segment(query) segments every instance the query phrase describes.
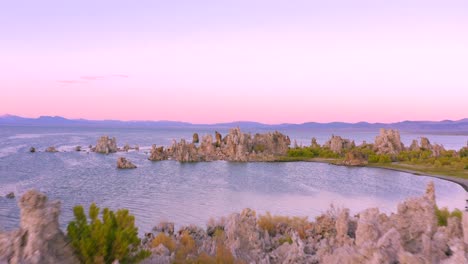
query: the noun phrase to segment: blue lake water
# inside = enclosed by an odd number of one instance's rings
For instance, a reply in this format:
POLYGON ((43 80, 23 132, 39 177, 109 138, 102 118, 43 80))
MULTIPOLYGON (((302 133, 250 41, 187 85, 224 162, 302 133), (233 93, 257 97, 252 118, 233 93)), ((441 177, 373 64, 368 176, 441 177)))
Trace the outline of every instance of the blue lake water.
MULTIPOLYGON (((396 211, 397 203, 408 197, 422 195, 428 182, 432 180, 436 186, 437 203, 441 206, 463 208, 466 193, 460 186, 454 183, 428 177, 381 169, 341 167, 318 163, 297 162, 289 163, 251 163, 215 162, 182 164, 175 161, 152 162, 147 160, 149 148, 154 143, 158 145, 169 145, 173 139, 185 138, 190 140, 193 132, 198 132, 201 136, 214 130, 171 129, 54 128, 48 127, 0 127, 0 197, 12 191, 19 196, 31 187, 44 192, 52 199, 62 200, 61 224, 64 228, 72 216, 72 207, 77 204, 88 205, 94 201, 100 206, 114 209, 127 208, 134 214, 141 232, 148 231, 159 222, 165 220, 175 221, 177 225, 194 224, 204 225, 210 217, 218 217, 250 207, 260 213, 268 211, 272 213, 313 217, 327 210, 332 205, 350 208, 354 214, 367 207, 377 207, 386 212, 396 211), (101 135, 115 136, 119 146, 139 144, 140 151, 104 155, 93 153, 72 151, 76 145, 94 145, 101 135), (139 167, 133 170, 116 170, 116 158, 124 155, 139 167), (44 153, 44 148, 55 145, 60 153, 44 153), (36 147, 40 152, 28 153, 30 146, 36 147)), ((17 227, 19 222, 19 211, 16 199, 0 198, 0 229, 11 229, 17 227)), ((432 142, 443 144, 446 148, 458 149, 466 144, 467 136, 402 134, 402 139, 406 146, 415 138, 426 135, 432 142)), ((300 144, 309 145, 313 136, 322 144, 330 137, 331 131, 283 131, 300 144)), ((355 140, 372 142, 378 132, 366 132, 344 131, 334 133, 355 140)), ((222 134, 228 131, 219 129, 222 134)))

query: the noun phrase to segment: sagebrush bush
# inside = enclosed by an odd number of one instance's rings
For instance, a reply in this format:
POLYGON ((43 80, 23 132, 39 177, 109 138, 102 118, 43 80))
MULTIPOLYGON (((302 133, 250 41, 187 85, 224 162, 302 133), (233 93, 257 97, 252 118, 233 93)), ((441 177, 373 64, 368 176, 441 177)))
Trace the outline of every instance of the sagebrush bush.
POLYGON ((67 229, 71 244, 82 263, 112 263, 117 260, 121 263, 137 263, 150 255, 150 252, 140 249, 140 240, 138 237, 138 230, 134 223, 134 216, 130 215, 128 210, 122 209, 117 211, 116 213, 106 208, 101 211, 93 202, 89 209, 89 222, 82 206, 77 206, 73 208, 75 219, 69 223, 67 229), (98 217, 102 212, 102 220, 98 217))
POLYGON ((452 217, 456 217, 460 219, 461 221, 462 217, 462 211, 458 210, 460 209, 455 209, 451 212, 445 207, 441 208, 441 209, 436 206, 435 211, 435 213, 437 217, 439 226, 447 226, 447 222, 448 218, 452 217))
POLYGON ((260 228, 268 232, 273 238, 278 232, 277 228, 279 224, 283 224, 293 229, 298 233, 300 237, 304 239, 306 235, 306 231, 311 228, 311 223, 307 219, 307 217, 299 217, 277 216, 273 216, 268 212, 264 215, 259 216, 257 223, 260 228))
POLYGON ((176 244, 174 240, 170 237, 165 234, 166 233, 161 232, 152 240, 151 247, 156 247, 160 245, 161 244, 165 246, 170 252, 174 252, 176 248, 176 244))

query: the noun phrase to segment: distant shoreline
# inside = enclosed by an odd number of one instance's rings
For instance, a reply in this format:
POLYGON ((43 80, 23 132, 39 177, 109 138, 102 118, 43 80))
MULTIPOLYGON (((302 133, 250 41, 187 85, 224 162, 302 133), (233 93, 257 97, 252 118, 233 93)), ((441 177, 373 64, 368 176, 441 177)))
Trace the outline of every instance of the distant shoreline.
MULTIPOLYGON (((468 193, 468 179, 464 179, 452 176, 444 175, 439 175, 431 174, 424 172, 422 172, 415 170, 399 168, 387 167, 383 165, 376 164, 357 166, 352 166, 342 165, 334 163, 337 159, 311 159, 309 160, 302 160, 305 162, 309 162, 324 163, 337 166, 354 167, 359 167, 376 168, 389 170, 402 172, 419 176, 423 176, 432 177, 440 179, 449 181, 455 183, 459 185, 468 193)), ((283 161, 286 162, 295 162, 293 161, 283 161)))

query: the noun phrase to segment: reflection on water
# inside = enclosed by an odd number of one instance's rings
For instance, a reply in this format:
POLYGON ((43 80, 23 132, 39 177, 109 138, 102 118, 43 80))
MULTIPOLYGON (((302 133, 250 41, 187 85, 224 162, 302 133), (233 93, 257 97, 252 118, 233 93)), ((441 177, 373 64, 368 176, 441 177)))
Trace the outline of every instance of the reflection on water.
MULTIPOLYGON (((74 144, 84 146, 94 144, 98 136, 107 132, 114 132, 120 145, 126 143, 143 145, 160 144, 169 138, 169 132, 158 132, 155 137, 150 131, 119 131, 65 131, 61 134, 56 131, 45 131, 53 136, 34 136, 26 131, 20 131, 23 136, 9 139, 13 134, 0 135, 0 149, 8 148, 8 155, 0 156, 0 196, 13 190, 18 196, 33 187, 46 193, 51 199, 60 199, 62 203, 61 224, 64 228, 72 216, 72 206, 79 204, 88 205, 95 201, 100 207, 127 208, 135 215, 140 231, 146 231, 162 220, 171 220, 179 224, 205 224, 210 217, 218 217, 250 207, 261 213, 268 211, 272 213, 313 217, 327 210, 331 204, 340 207, 349 207, 354 214, 367 207, 377 207, 386 212, 394 211, 398 202, 408 197, 422 195, 428 182, 434 180, 436 187, 437 201, 440 206, 464 208, 465 191, 459 186, 450 182, 388 170, 368 168, 349 168, 317 163, 296 162, 292 163, 242 163, 218 162, 182 164, 173 161, 149 162, 145 151, 102 155, 84 152, 28 153, 29 147, 33 145, 39 148, 54 145, 70 150, 74 144), (124 155, 139 167, 134 170, 116 170, 116 158, 124 155)), ((11 229, 18 225, 19 211, 15 200, 0 198, 0 229, 11 229)), ((179 135, 189 132, 179 131, 179 135)))

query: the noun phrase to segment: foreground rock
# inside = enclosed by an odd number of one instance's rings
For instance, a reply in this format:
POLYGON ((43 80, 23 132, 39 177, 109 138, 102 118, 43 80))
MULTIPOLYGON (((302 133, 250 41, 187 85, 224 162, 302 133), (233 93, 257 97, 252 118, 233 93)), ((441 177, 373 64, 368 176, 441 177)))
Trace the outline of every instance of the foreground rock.
POLYGON ((30 263, 34 264, 47 263, 79 263, 77 258, 73 255, 73 250, 59 227, 58 218, 60 211, 60 202, 48 202, 47 197, 43 194, 36 191, 29 191, 20 198, 19 205, 21 212, 21 217, 20 228, 15 231, 7 233, 0 233, 0 263, 30 263))
POLYGON ((377 154, 383 154, 396 155, 400 153, 400 152, 404 150, 404 146, 400 138, 400 134, 398 130, 394 130, 390 129, 387 130, 382 128, 381 130, 380 128, 380 134, 376 137, 374 145, 374 150, 375 150, 377 154))
POLYGON ((114 153, 118 151, 116 140, 116 137, 110 138, 107 136, 102 136, 97 142, 97 146, 92 149, 94 152, 101 153, 105 154, 114 153))
MULTIPOLYGON (((435 194, 434 185, 430 183, 424 196, 409 199, 399 205, 396 213, 388 215, 382 213, 376 208, 370 208, 353 217, 347 209, 333 209, 316 218, 315 222, 288 220, 276 222, 259 218, 253 210, 245 209, 240 213, 233 214, 221 221, 210 223, 205 231, 193 226, 185 227, 174 234, 165 230, 166 223, 160 225, 155 231, 163 232, 178 245, 185 243, 179 234, 186 232, 194 239, 196 247, 194 255, 206 254, 218 258, 220 251, 227 250, 232 258, 247 263, 428 263, 468 263, 468 212, 464 212, 462 221, 457 217, 448 218, 448 226, 438 226, 435 211, 435 194), (221 232, 212 231, 214 228, 221 232)), ((151 244, 151 238, 145 245, 152 249, 153 255, 146 263, 172 263, 177 253, 171 253, 163 244, 151 244)), ((155 233, 147 237, 156 237, 155 233)))
POLYGON ((133 169, 138 167, 124 157, 119 157, 117 160, 117 168, 122 169, 133 169))

